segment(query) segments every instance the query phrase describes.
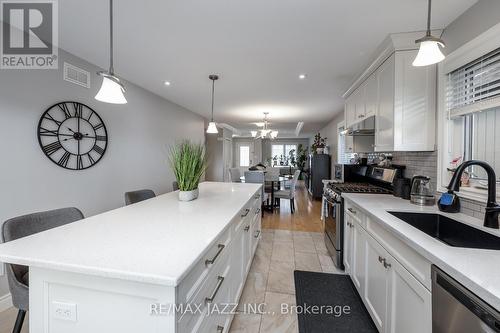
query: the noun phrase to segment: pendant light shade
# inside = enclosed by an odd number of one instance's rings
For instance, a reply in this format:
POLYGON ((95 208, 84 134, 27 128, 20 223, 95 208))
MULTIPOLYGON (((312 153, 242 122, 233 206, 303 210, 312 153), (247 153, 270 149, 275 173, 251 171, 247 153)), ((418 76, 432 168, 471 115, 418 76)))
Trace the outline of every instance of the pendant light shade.
POLYGON ((102 84, 100 89, 95 97, 95 99, 105 103, 118 104, 126 104, 127 101, 124 95, 125 89, 119 78, 115 76, 114 72, 113 61, 113 0, 110 0, 110 66, 109 71, 103 71, 96 73, 103 78, 102 84))
POLYGON ((215 122, 211 121, 208 126, 206 133, 211 134, 217 134, 218 132, 218 130, 215 122))
POLYGON ((99 91, 95 97, 95 99, 103 102, 115 104, 126 104, 127 101, 124 95, 125 90, 123 86, 116 77, 110 75, 104 72, 97 73, 103 77, 103 81, 101 87, 99 91))
POLYGON ((219 79, 218 75, 213 74, 209 76, 209 79, 212 80, 212 96, 211 115, 211 120, 209 123, 206 133, 211 134, 217 134, 218 130, 215 122, 214 121, 214 116, 213 118, 214 112, 214 99, 215 85, 215 81, 219 79))
POLYGON ((439 38, 435 37, 431 35, 430 25, 431 21, 431 0, 428 0, 428 12, 427 29, 426 36, 416 41, 417 44, 420 44, 419 51, 412 65, 417 67, 422 66, 427 66, 438 63, 446 58, 440 49, 445 47, 445 43, 439 38))

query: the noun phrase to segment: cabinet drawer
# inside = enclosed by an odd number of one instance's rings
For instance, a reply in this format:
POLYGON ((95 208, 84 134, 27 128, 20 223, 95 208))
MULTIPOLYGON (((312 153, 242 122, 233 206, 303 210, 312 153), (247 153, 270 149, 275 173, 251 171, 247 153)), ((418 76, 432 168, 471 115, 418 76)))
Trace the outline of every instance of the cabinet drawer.
POLYGON ((191 301, 192 297, 200 287, 211 271, 222 259, 226 253, 231 252, 228 248, 230 245, 232 233, 232 228, 227 228, 226 230, 195 265, 188 274, 182 281, 178 288, 177 297, 177 304, 184 304, 191 301))
POLYGON ((348 214, 355 220, 365 228, 366 228, 366 215, 355 205, 348 201, 345 201, 345 210, 346 214, 348 214))
POLYGON ((213 269, 203 282, 202 285, 189 302, 194 312, 188 311, 181 316, 178 325, 180 332, 204 332, 201 328, 206 320, 211 320, 218 316, 217 312, 208 316, 208 303, 214 310, 215 305, 222 311, 225 304, 231 303, 233 291, 231 287, 234 278, 229 254, 227 252, 221 259, 221 260, 213 269))
POLYGON ((367 231, 398 261, 418 280, 429 290, 431 289, 431 263, 428 261, 414 250, 400 240, 382 227, 378 223, 371 221, 368 217, 367 222, 367 231))
POLYGON ((259 199, 256 199, 252 198, 244 207, 240 212, 238 216, 235 218, 235 222, 233 222, 233 233, 236 234, 242 229, 250 225, 257 210, 260 206, 257 207, 256 201, 257 203, 259 199))

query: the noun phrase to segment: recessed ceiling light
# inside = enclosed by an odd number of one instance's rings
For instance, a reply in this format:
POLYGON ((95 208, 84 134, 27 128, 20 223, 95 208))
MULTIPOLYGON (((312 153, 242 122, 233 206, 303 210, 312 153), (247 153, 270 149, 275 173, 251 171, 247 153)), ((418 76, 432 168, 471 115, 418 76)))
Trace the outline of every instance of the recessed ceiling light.
POLYGON ((299 79, 303 80, 308 76, 305 74, 300 74, 299 77, 299 79))
POLYGON ((171 82, 169 81, 164 81, 164 85, 166 86, 170 86, 171 84, 171 82))

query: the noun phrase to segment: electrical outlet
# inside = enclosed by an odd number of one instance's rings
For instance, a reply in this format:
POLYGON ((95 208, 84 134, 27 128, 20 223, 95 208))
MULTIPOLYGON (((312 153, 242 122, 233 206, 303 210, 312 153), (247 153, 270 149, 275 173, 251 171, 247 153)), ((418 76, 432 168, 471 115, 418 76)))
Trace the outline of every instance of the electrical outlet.
POLYGON ((55 318, 63 320, 76 322, 77 320, 77 305, 73 303, 66 303, 54 301, 52 303, 52 314, 53 318, 55 318))

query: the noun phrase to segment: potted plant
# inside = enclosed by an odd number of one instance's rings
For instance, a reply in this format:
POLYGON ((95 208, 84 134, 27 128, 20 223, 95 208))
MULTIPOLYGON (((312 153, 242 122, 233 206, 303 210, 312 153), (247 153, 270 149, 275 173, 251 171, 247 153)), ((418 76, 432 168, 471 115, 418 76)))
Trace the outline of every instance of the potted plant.
POLYGON ((297 148, 297 151, 296 164, 301 173, 300 177, 302 178, 302 172, 304 172, 306 164, 307 158, 308 147, 305 147, 301 144, 299 144, 297 148))
POLYGON ((172 146, 171 145, 169 158, 170 160, 170 164, 173 171, 179 187, 179 201, 190 201, 196 199, 199 194, 198 186, 201 178, 207 168, 207 160, 206 151, 204 145, 193 143, 188 140, 186 140, 172 146))
POLYGON ((324 138, 321 137, 320 133, 317 133, 314 138, 314 142, 312 146, 311 147, 313 151, 313 153, 321 154, 325 153, 324 152, 326 137, 324 138))

